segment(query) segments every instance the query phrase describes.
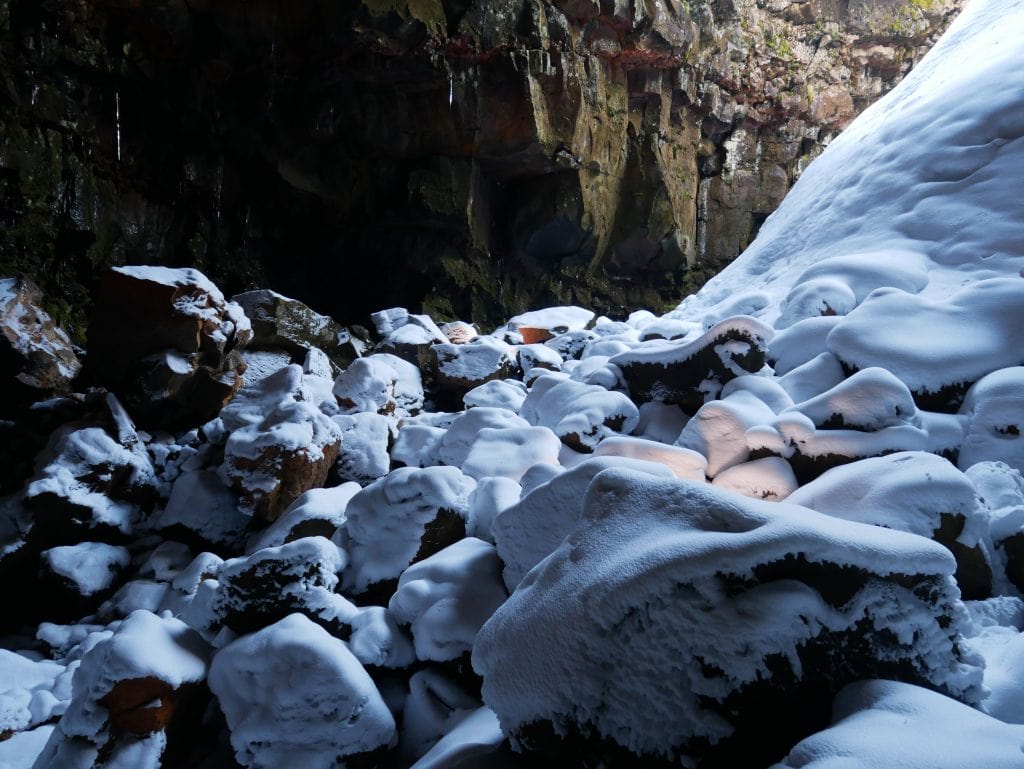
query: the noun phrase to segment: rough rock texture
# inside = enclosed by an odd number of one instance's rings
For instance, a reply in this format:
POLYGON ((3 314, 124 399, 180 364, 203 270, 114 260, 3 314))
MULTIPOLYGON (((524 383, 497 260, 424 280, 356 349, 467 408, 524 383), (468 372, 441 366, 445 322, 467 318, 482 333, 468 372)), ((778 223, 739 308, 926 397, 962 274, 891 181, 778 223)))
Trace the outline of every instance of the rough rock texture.
POLYGON ((32 281, 24 278, 2 278, 0 282, 0 368, 4 373, 0 388, 0 415, 9 416, 17 406, 53 393, 66 391, 82 366, 68 336, 42 308, 43 294, 32 281))
POLYGON ((6 88, 0 98, 4 152, 0 167, 0 217, 8 233, 0 247, 0 272, 28 271, 53 296, 58 320, 80 335, 85 302, 98 277, 94 266, 138 262, 196 265, 231 293, 259 284, 272 286, 347 322, 385 305, 417 306, 427 297, 432 309, 479 320, 558 300, 600 309, 671 303, 742 249, 803 167, 855 113, 893 86, 943 27, 960 0, 870 0, 864 3, 725 0, 690 2, 563 0, 302 0, 283 9, 269 0, 110 2, 2 0, 0 10, 6 88))
POLYGON ((86 374, 91 381, 102 385, 119 394, 134 417, 144 424, 171 427, 194 426, 214 417, 241 386, 245 365, 238 353, 252 337, 251 325, 239 306, 226 300, 219 290, 197 270, 154 267, 126 267, 109 270, 101 283, 89 329, 86 374))
POLYGON ((789 503, 756 501, 694 483, 606 469, 593 480, 584 497, 582 522, 549 557, 536 566, 482 629, 473 650, 473 668, 484 677, 483 697, 516 745, 542 754, 553 766, 569 755, 586 765, 738 767, 766 766, 822 722, 835 692, 846 683, 873 676, 922 684, 971 703, 981 696, 981 672, 960 647, 968 621, 952 576, 956 564, 946 549, 926 538, 835 519, 789 503))

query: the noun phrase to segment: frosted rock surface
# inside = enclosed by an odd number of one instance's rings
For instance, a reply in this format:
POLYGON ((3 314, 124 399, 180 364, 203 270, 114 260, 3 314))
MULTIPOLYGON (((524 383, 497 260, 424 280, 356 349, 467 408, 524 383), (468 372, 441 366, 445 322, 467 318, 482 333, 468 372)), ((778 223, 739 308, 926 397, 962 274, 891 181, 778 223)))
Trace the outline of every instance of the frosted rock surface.
POLYGON ((906 675, 973 703, 980 697, 981 670, 960 656, 959 638, 968 621, 951 578, 956 563, 945 548, 921 537, 834 519, 794 505, 751 500, 698 484, 609 470, 595 477, 585 496, 583 520, 554 553, 530 573, 481 631, 473 655, 474 668, 484 676, 484 699, 515 743, 525 747, 602 752, 619 746, 639 755, 685 756, 709 741, 743 746, 744 735, 721 709, 705 707, 702 702, 740 701, 746 692, 757 691, 764 710, 754 722, 786 728, 786 709, 811 706, 798 692, 801 682, 829 681, 836 688, 851 680, 878 675, 906 675), (775 706, 772 702, 772 658, 784 669, 775 706), (564 739, 553 743, 546 739, 545 723, 564 739), (854 657, 845 651, 852 642, 860 650, 854 657), (836 575, 845 574, 842 590, 837 590, 836 575))
POLYGON ((209 683, 227 719, 236 759, 250 769, 279 769, 284 766, 301 766, 307 769, 336 769, 347 758, 388 746, 395 740, 395 723, 371 678, 344 644, 302 615, 293 614, 258 632, 235 641, 217 653, 211 666, 209 683))

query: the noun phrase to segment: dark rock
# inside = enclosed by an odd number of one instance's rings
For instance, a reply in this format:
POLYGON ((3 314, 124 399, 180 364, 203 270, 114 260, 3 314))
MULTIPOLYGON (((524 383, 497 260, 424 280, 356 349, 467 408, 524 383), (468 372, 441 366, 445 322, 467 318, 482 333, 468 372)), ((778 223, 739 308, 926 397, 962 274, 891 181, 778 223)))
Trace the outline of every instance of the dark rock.
POLYGON ((252 336, 249 322, 239 306, 226 301, 220 291, 196 270, 153 267, 126 267, 109 270, 101 284, 89 330, 87 377, 117 393, 141 425, 172 428, 197 425, 214 417, 241 386, 244 366, 238 352, 252 336))
POLYGON ((921 56, 958 8, 960 2, 741 4, 728 0, 687 6, 575 0, 564 2, 301 2, 284 17, 269 0, 150 4, 54 0, 43 5, 11 1, 0 40, 7 55, 0 69, 10 94, 2 106, 5 157, 0 173, 0 213, 7 235, 0 247, 0 269, 31 274, 60 307, 60 321, 78 338, 98 266, 131 262, 197 265, 231 293, 268 285, 350 323, 383 306, 425 304, 447 316, 498 321, 527 306, 576 302, 605 312, 675 303, 744 247, 802 169, 856 112, 892 88, 921 56))
POLYGON ((348 332, 331 318, 317 313, 303 303, 267 289, 262 289, 234 295, 230 300, 241 306, 252 325, 253 337, 248 347, 255 349, 281 349, 301 358, 312 348, 318 348, 324 351, 339 370, 352 362, 351 352, 342 346, 349 338, 348 332))
POLYGON ((473 651, 473 666, 484 678, 484 702, 495 711, 514 746, 540 753, 537 760, 587 765, 650 765, 687 763, 705 768, 771 765, 799 739, 824 725, 834 693, 848 682, 877 677, 923 685, 972 704, 982 695, 981 674, 960 647, 970 623, 951 578, 956 562, 944 547, 921 537, 831 518, 794 505, 747 499, 700 484, 608 470, 596 476, 585 495, 581 523, 549 557, 535 567, 480 632, 473 651))
POLYGON ((773 331, 752 318, 738 317, 721 321, 696 340, 668 346, 655 342, 612 357, 610 362, 620 368, 633 400, 639 403, 656 401, 677 405, 693 414, 706 402, 714 399, 724 384, 737 376, 758 371, 765 365, 765 346, 773 331))
POLYGON ((68 336, 42 307, 43 299, 42 292, 32 281, 25 278, 1 278, 0 283, 0 368, 4 373, 5 379, 0 385, 0 418, 11 416, 18 407, 50 395, 66 392, 81 368, 81 364, 68 336))

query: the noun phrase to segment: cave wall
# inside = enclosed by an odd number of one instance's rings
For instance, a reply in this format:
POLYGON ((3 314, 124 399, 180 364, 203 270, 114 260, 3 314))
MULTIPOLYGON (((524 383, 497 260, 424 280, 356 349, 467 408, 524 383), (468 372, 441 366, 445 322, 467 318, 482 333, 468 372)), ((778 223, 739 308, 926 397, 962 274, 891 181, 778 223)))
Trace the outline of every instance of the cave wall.
POLYGON ((197 265, 230 292, 266 284, 350 323, 373 310, 395 304, 489 323, 531 305, 577 302, 614 315, 641 306, 664 310, 742 251, 808 162, 864 107, 894 86, 950 21, 961 0, 715 0, 264 0, 0 0, 0 224, 0 273, 26 272, 44 287, 60 320, 81 337, 89 295, 102 268, 113 263, 197 265))

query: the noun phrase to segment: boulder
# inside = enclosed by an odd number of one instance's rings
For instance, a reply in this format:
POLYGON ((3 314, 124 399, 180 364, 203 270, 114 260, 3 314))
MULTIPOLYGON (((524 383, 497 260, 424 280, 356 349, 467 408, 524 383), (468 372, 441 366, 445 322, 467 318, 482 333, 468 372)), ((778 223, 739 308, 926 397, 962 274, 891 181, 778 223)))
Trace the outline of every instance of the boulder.
POLYGON ((41 290, 28 278, 0 278, 0 370, 5 371, 5 379, 0 387, 0 416, 10 416, 16 406, 23 405, 46 396, 67 391, 81 368, 81 363, 67 334, 42 307, 43 297, 41 290))
POLYGON ((633 402, 621 392, 611 391, 600 386, 562 379, 554 375, 547 374, 537 378, 518 414, 531 424, 550 428, 565 445, 577 451, 589 453, 605 438, 621 433, 629 434, 638 425, 639 413, 633 402))
POLYGON ((487 336, 478 336, 463 344, 446 343, 433 345, 430 349, 429 367, 438 388, 442 391, 458 395, 459 399, 472 389, 492 380, 510 378, 518 369, 518 361, 515 348, 493 337, 487 336))
POLYGON ((258 632, 232 642, 214 657, 208 681, 225 715, 236 760, 248 769, 278 769, 289 765, 309 769, 334 769, 340 765, 358 764, 362 757, 390 747, 396 740, 395 723, 376 686, 346 645, 300 614, 293 614, 258 632))
POLYGON ((557 549, 532 571, 482 629, 473 651, 473 668, 484 677, 483 700, 496 714, 515 748, 539 753, 537 760, 617 763, 666 761, 708 767, 763 766, 781 757, 797 740, 824 726, 832 698, 845 683, 878 676, 923 685, 974 705, 983 696, 981 670, 961 647, 970 623, 952 576, 957 563, 944 547, 923 537, 832 518, 789 503, 754 500, 690 482, 610 470, 596 476, 584 496, 582 521, 557 549))
POLYGON ((197 731, 208 698, 205 685, 210 649, 198 635, 178 619, 159 617, 147 611, 135 611, 110 636, 98 642, 83 656, 72 683, 72 697, 67 710, 36 763, 35 767, 78 766, 72 759, 77 755, 113 754, 129 765, 147 769, 158 769, 172 752, 187 750, 190 732, 197 731), (133 763, 127 763, 141 741, 150 740, 149 750, 140 752, 133 763), (172 733, 180 743, 173 744, 172 733))
POLYGON ((355 594, 363 594, 372 590, 372 596, 386 600, 392 593, 399 577, 408 566, 433 554, 465 537, 469 495, 476 483, 454 467, 406 468, 397 469, 366 487, 350 500, 346 511, 347 521, 344 530, 344 545, 350 556, 350 563, 343 576, 344 589, 355 594))
POLYGON ((719 322, 698 338, 691 341, 673 342, 656 341, 644 343, 636 349, 613 356, 609 362, 619 367, 635 402, 639 403, 654 400, 678 405, 691 414, 718 395, 725 384, 735 377, 759 371, 765 365, 767 344, 774 332, 761 322, 747 316, 737 316, 719 322))
POLYGON ((301 612, 336 635, 347 636, 357 608, 333 591, 338 583, 338 575, 347 563, 346 553, 321 535, 299 539, 277 547, 267 547, 247 556, 224 561, 217 570, 216 577, 201 583, 194 599, 183 616, 191 626, 211 637, 225 627, 238 634, 250 633, 274 623, 295 612, 301 612))
POLYGON ((508 596, 501 578, 501 564, 494 546, 474 537, 467 537, 414 564, 404 571, 388 606, 397 622, 410 626, 418 660, 440 662, 457 659, 471 650, 478 631, 508 596))
POLYGON ((344 368, 353 360, 341 344, 347 336, 346 330, 329 317, 316 312, 303 303, 268 289, 259 289, 235 295, 230 300, 240 306, 251 323, 253 336, 249 346, 254 349, 287 351, 300 362, 311 349, 323 350, 338 369, 344 368))
POLYGON ((905 531, 933 539, 948 548, 957 559, 956 580, 964 600, 980 600, 988 597, 992 590, 992 574, 988 518, 971 480, 946 459, 924 452, 899 452, 884 456, 864 459, 832 469, 793 492, 787 500, 834 517, 905 531))
POLYGON ((401 416, 418 413, 423 406, 424 396, 421 374, 416 366, 394 355, 386 353, 375 353, 355 361, 336 378, 333 390, 343 413, 374 412, 385 415, 401 416))
POLYGON ((157 480, 146 448, 128 421, 123 421, 120 429, 109 430, 99 426, 87 427, 66 426, 55 432, 39 461, 39 470, 26 489, 25 499, 34 516, 31 539, 45 547, 74 543, 92 537, 117 540, 130 534, 141 513, 156 497, 157 480))
POLYGON ((116 267, 105 273, 95 300, 95 308, 89 327, 86 373, 89 379, 117 393, 140 424, 170 428, 199 425, 215 416, 241 386, 244 366, 239 353, 253 336, 249 321, 239 305, 226 301, 220 290, 199 271, 189 268, 146 267, 116 267))
MULTIPOLYGON (((316 388, 311 388, 300 366, 292 364, 256 384, 243 388, 233 402, 222 411, 220 419, 229 434, 224 449, 224 460, 221 470, 222 477, 240 496, 239 509, 261 520, 273 521, 302 493, 323 484, 340 448, 342 430, 319 408, 316 388)), ((316 383, 319 377, 308 377, 316 383)))

